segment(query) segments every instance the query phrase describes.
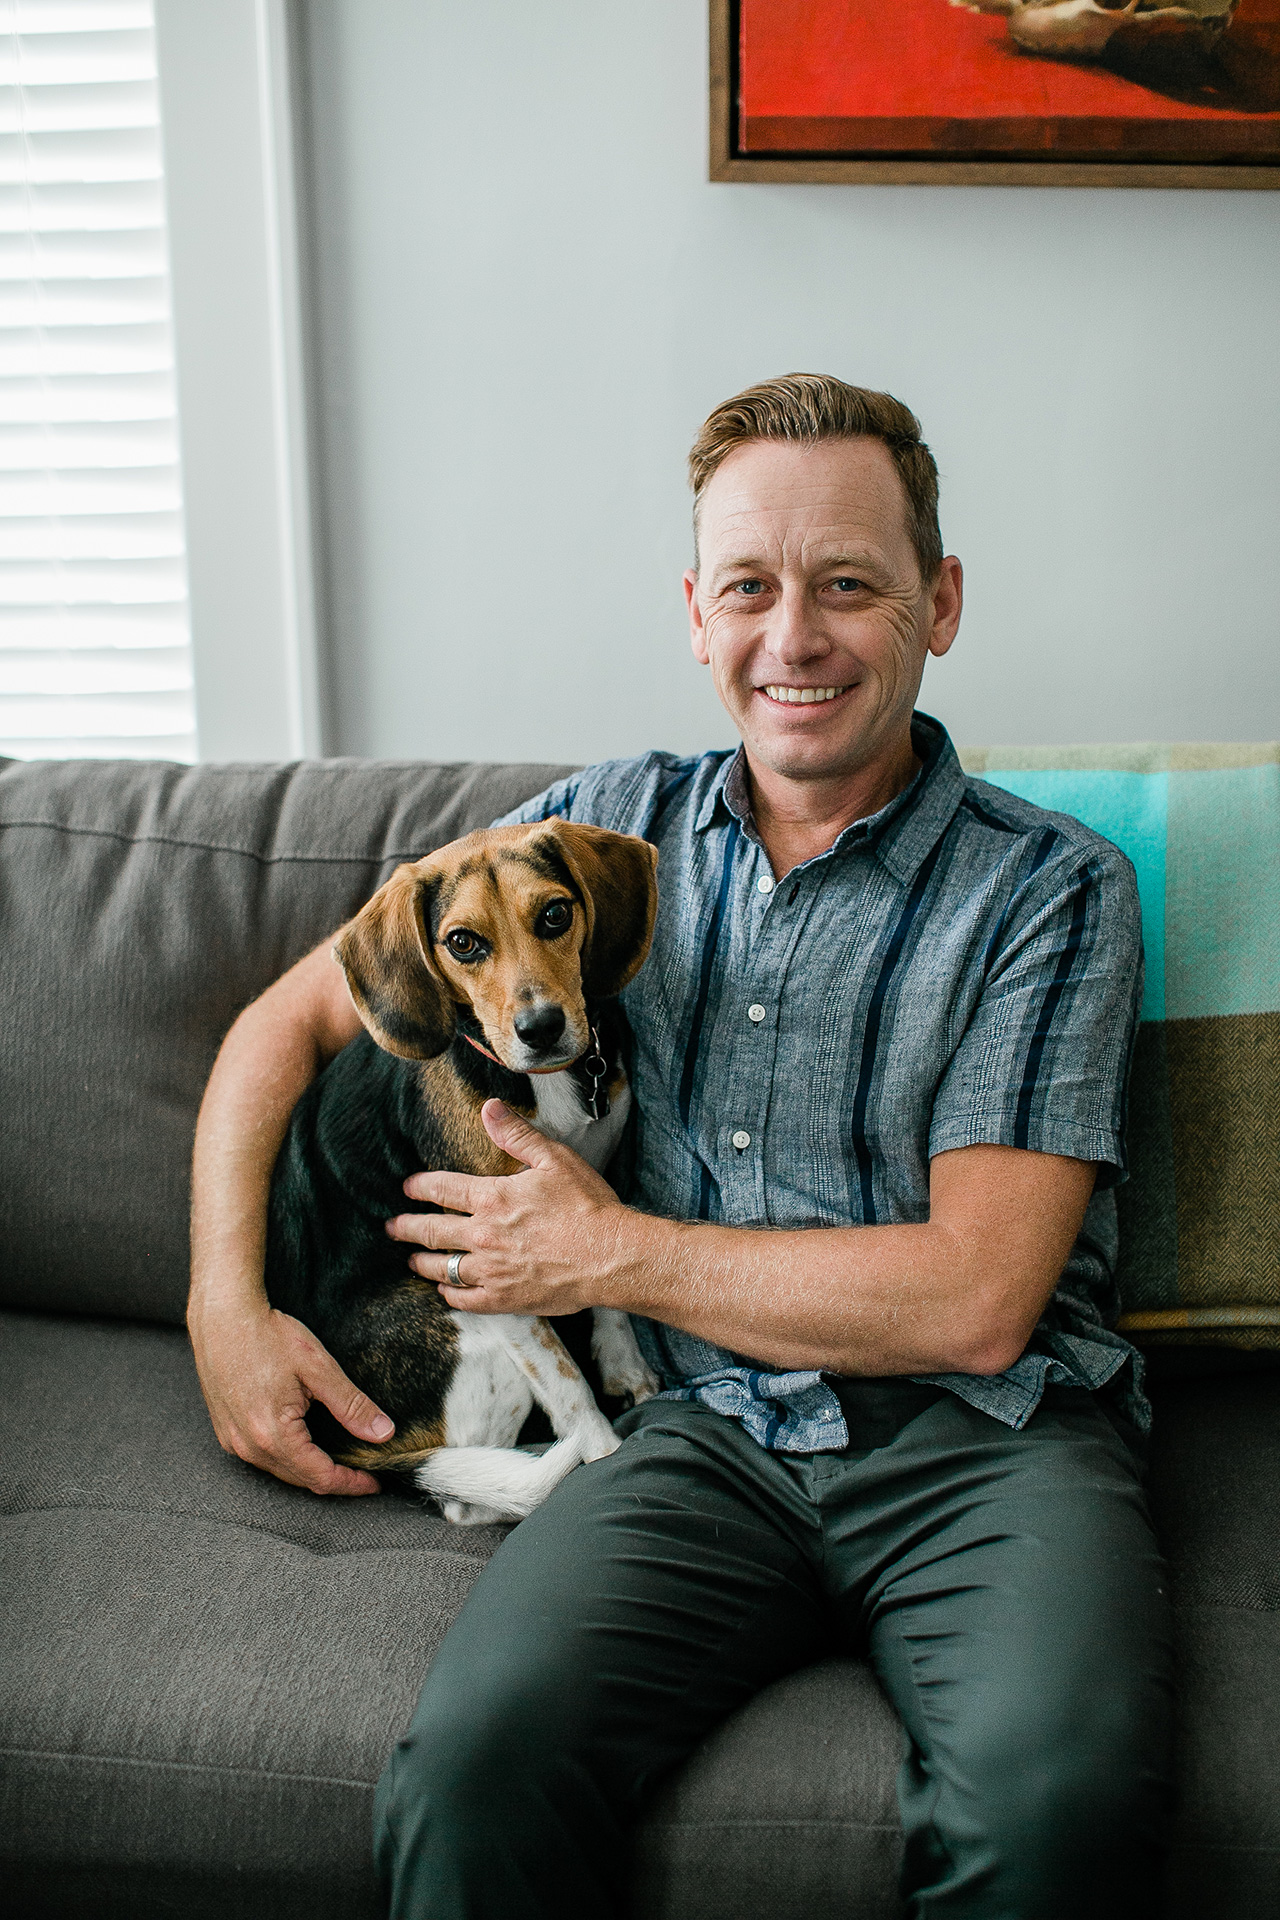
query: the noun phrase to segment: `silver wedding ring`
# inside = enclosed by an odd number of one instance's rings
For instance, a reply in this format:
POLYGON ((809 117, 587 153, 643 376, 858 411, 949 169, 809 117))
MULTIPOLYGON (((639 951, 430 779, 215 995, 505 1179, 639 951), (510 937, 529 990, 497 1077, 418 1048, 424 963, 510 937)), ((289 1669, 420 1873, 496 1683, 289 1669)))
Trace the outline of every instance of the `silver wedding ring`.
POLYGON ((460 1263, 463 1257, 463 1251, 455 1251, 449 1254, 447 1265, 447 1276, 448 1284, 455 1287, 463 1284, 460 1278, 460 1263))

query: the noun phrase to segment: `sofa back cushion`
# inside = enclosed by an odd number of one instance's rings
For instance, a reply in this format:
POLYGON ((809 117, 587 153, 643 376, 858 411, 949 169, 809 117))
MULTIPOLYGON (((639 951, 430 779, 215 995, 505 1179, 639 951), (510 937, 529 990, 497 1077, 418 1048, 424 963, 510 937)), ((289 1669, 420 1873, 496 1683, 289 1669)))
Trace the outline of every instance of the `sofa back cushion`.
POLYGON ((568 770, 551 766, 466 767, 338 761, 296 765, 182 767, 164 763, 0 761, 0 934, 4 971, 4 1008, 0 1039, 0 1304, 180 1323, 187 1287, 189 1160, 197 1108, 219 1043, 237 1013, 283 971, 352 914, 396 866, 499 816, 568 770))
POLYGON ((1145 995, 1130 1092, 1128 1135, 1131 1177, 1120 1189, 1122 1328, 1144 1344, 1280 1348, 1280 745, 988 749, 963 755, 969 770, 1040 805, 1072 814, 1117 843, 1135 864, 1141 894, 1147 969, 1145 995))
MULTIPOLYGON (((198 1101, 221 1038, 241 1008, 355 910, 396 866, 498 816, 567 770, 548 766, 470 767, 340 761, 284 766, 179 767, 166 763, 0 762, 0 923, 5 985, 0 1041, 0 1304, 180 1322, 186 1294, 188 1163, 198 1101)), ((1119 1189, 1124 1327, 1145 1343, 1280 1347, 1280 747, 1137 747, 970 750, 968 769, 1041 805, 1074 814, 1119 844, 1136 864, 1143 906, 1148 981, 1130 1096, 1130 1181, 1119 1189)))

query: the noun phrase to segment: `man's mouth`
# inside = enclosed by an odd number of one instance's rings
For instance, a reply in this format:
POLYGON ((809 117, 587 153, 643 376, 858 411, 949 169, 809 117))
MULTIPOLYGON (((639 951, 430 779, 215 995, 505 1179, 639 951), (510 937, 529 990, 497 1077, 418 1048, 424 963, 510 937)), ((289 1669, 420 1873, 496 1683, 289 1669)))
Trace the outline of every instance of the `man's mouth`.
POLYGON ((823 703, 833 700, 848 690, 847 686, 825 687, 768 685, 761 689, 768 699, 776 703, 793 705, 823 703))

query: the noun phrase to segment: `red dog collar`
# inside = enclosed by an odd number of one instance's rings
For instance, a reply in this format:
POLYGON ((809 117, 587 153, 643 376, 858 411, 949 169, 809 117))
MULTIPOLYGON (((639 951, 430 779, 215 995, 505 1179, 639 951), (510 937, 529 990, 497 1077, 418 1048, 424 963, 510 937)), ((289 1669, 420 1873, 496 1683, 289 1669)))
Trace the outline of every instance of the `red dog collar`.
POLYGON ((469 1035, 463 1035, 467 1042, 486 1057, 503 1068, 507 1071, 519 1071, 528 1074, 545 1074, 566 1071, 569 1066, 577 1064, 576 1060, 564 1066, 539 1069, 529 1068, 517 1070, 511 1069, 493 1053, 469 1035))
MULTIPOLYGON (((564 1066, 539 1069, 525 1068, 524 1073, 539 1075, 567 1071, 570 1067, 583 1064, 591 1082, 589 1108, 593 1120, 600 1120, 609 1113, 608 1095, 602 1091, 601 1083, 607 1070, 607 1063, 600 1051, 598 1038, 594 1027, 589 1027, 589 1046, 578 1059, 564 1066)), ((505 1067, 505 1063, 488 1049, 469 1035, 462 1035, 476 1050, 499 1066, 505 1067)))

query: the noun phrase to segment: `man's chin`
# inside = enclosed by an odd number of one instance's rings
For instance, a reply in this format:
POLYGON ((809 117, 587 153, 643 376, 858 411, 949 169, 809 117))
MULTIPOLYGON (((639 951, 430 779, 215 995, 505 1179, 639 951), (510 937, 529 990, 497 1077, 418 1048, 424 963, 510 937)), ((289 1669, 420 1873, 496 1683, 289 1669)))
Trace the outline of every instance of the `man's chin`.
POLYGON ((874 745, 860 736, 852 739, 844 732, 837 739, 815 735, 806 738, 785 730, 754 729, 742 732, 748 760, 781 778, 808 781, 838 778, 858 772, 874 754, 874 745))

